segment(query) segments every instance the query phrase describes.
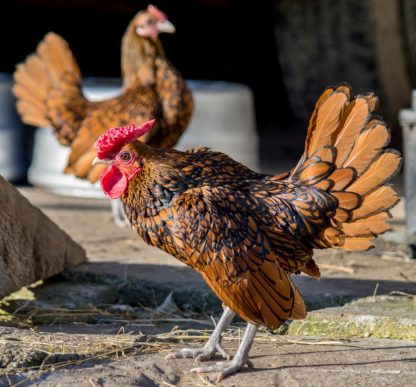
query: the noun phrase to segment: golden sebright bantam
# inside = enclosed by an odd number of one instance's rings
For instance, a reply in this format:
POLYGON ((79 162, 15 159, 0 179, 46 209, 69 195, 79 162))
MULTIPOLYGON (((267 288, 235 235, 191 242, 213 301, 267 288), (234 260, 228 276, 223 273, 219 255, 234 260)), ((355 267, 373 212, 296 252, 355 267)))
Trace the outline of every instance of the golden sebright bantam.
POLYGON ((319 278, 320 272, 313 259, 313 249, 336 248, 349 251, 362 251, 370 249, 376 236, 388 230, 389 209, 400 200, 395 190, 385 183, 400 169, 401 157, 397 151, 386 149, 390 136, 385 123, 372 116, 378 101, 373 94, 353 96, 350 86, 343 84, 325 90, 317 102, 309 123, 303 156, 290 173, 277 176, 256 173, 221 153, 202 148, 184 152, 168 149, 157 149, 136 140, 151 129, 154 120, 139 127, 112 128, 100 137, 96 145, 97 161, 108 165, 100 177, 102 189, 111 197, 120 197, 131 224, 144 241, 165 251, 199 272, 225 306, 225 311, 204 348, 190 348, 171 354, 169 358, 191 357, 199 361, 211 360, 216 352, 226 355, 220 346, 221 334, 236 314, 249 323, 234 359, 211 365, 195 367, 194 372, 220 371, 219 379, 236 372, 249 362, 249 353, 258 325, 275 329, 288 319, 303 319, 307 313, 304 300, 290 277, 301 272, 319 278))
MULTIPOLYGON (((189 123, 193 108, 193 98, 182 76, 166 57, 158 35, 163 32, 171 33, 176 30, 165 14, 154 6, 150 5, 147 9, 139 12, 129 24, 122 40, 121 55, 121 65, 123 85, 119 96, 99 102, 89 102, 83 94, 81 73, 74 57, 65 40, 55 33, 48 33, 38 46, 36 52, 28 57, 24 63, 18 65, 14 74, 15 84, 12 90, 17 98, 17 108, 24 122, 36 126, 52 126, 60 143, 72 147, 65 172, 96 182, 102 171, 102 166, 91 166, 95 155, 94 145, 100 135, 110 127, 121 126, 133 123, 139 125, 153 118, 157 118, 157 124, 142 140, 156 147, 173 147, 189 123)), ((97 67, 102 58, 97 60, 97 67)))

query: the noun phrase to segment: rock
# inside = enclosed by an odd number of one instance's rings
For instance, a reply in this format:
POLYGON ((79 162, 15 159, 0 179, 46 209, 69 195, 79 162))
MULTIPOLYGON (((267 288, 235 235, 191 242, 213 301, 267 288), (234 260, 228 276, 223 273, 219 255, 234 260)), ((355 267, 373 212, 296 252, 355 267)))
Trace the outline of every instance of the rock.
POLYGON ((7 181, 0 176, 0 298, 27 285, 63 272, 66 268, 77 265, 86 261, 86 254, 83 248, 75 242, 40 210, 34 206, 25 198, 7 181))
POLYGON ((327 308, 315 311, 309 313, 306 319, 294 321, 289 325, 288 335, 315 335, 331 337, 369 337, 389 339, 416 340, 416 308, 415 297, 410 295, 408 296, 393 295, 389 296, 384 296, 368 297, 351 302, 341 307, 327 308))

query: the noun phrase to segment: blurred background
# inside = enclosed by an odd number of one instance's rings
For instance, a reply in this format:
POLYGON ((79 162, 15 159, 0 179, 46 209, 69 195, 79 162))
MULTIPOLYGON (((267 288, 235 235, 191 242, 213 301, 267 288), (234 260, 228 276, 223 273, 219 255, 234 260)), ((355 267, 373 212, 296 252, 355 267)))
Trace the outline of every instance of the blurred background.
MULTIPOLYGON (((264 0, 260 2, 249 2, 233 0, 186 0, 180 1, 154 0, 154 4, 166 12, 177 29, 177 34, 161 37, 168 56, 187 79, 222 80, 243 83, 251 89, 254 95, 259 143, 260 167, 266 171, 282 170, 282 164, 289 165, 296 161, 302 150, 306 126, 315 100, 326 86, 344 81, 351 84, 356 93, 374 91, 380 98, 380 112, 392 128, 393 146, 401 148, 401 133, 397 118, 399 110, 410 106, 411 90, 416 81, 416 0, 342 0, 335 2, 328 0, 264 0)), ((0 73, 13 73, 16 64, 24 60, 48 31, 56 31, 67 40, 85 77, 118 77, 120 73, 120 48, 121 38, 128 23, 137 11, 147 6, 148 1, 130 0, 15 0, 0 2, 0 73)))

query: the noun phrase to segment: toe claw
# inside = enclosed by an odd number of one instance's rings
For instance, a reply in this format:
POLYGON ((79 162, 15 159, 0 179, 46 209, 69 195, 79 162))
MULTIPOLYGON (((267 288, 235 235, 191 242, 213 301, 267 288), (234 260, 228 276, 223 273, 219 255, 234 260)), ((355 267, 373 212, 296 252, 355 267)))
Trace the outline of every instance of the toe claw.
POLYGON ((219 373, 219 374, 216 380, 217 383, 223 380, 226 376, 224 372, 223 372, 219 373))
POLYGON ((231 359, 230 355, 219 345, 216 345, 216 349, 224 359, 229 360, 231 359))
POLYGON ((236 373, 241 369, 241 367, 237 365, 232 365, 222 370, 219 374, 217 378, 217 381, 221 381, 222 380, 226 377, 236 373))
POLYGON ((195 362, 198 363, 205 361, 207 361, 211 359, 211 357, 204 354, 202 354, 198 355, 195 359, 195 362))

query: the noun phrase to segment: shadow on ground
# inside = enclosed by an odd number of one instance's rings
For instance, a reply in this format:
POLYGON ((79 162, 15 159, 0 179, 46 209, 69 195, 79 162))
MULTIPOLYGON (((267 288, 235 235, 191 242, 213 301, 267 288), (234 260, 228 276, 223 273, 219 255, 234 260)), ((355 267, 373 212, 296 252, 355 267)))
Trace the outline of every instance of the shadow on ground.
MULTIPOLYGON (((162 304, 169 294, 172 293, 175 304, 182 310, 208 315, 221 313, 221 303, 206 284, 198 273, 188 267, 150 264, 128 264, 116 262, 93 262, 81 266, 66 273, 63 282, 61 277, 49 280, 42 286, 33 289, 36 298, 53 303, 71 302, 76 305, 83 304, 123 304, 133 306, 142 306, 155 308, 162 304), (91 294, 87 293, 90 288, 91 294)), ((416 282, 405 281, 360 279, 340 277, 325 278, 318 280, 302 275, 293 277, 310 310, 343 305, 353 300, 374 295, 387 295, 392 292, 416 293, 416 282)))

